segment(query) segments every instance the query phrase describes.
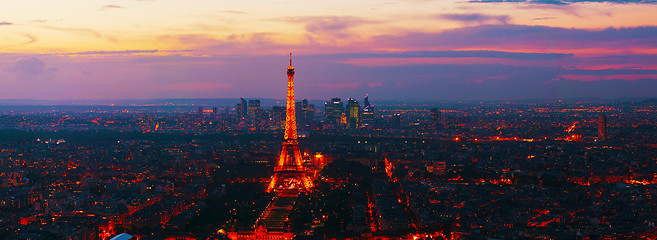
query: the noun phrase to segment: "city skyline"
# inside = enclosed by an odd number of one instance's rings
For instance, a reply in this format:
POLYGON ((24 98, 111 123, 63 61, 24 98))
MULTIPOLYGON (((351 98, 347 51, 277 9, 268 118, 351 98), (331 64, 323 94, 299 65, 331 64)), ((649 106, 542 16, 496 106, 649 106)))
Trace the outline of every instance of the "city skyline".
POLYGON ((605 103, 556 101, 532 102, 480 102, 473 104, 442 105, 402 103, 380 108, 364 96, 361 106, 355 98, 333 98, 324 103, 324 112, 316 114, 314 105, 305 99, 296 102, 294 78, 296 72, 290 53, 285 107, 262 108, 260 99, 235 99, 233 108, 198 105, 185 107, 168 105, 151 106, 3 106, 7 109, 0 118, 0 135, 4 136, 0 153, 0 239, 87 239, 91 240, 124 239, 252 240, 333 239, 482 239, 486 238, 573 239, 654 238, 657 234, 654 221, 657 180, 654 152, 656 147, 655 101, 605 103))
POLYGON ((404 99, 448 100, 505 100, 528 99, 657 97, 657 77, 656 52, 657 28, 650 20, 657 7, 653 1, 437 1, 368 1, 353 3, 345 1, 307 4, 293 1, 281 3, 240 2, 226 3, 207 1, 192 4, 170 1, 59 2, 34 0, 0 4, 3 11, 0 28, 4 38, 0 42, 0 98, 64 100, 93 99, 210 98, 266 98, 283 99, 280 72, 288 52, 294 52, 301 71, 297 73, 297 93, 300 98, 327 99, 336 96, 360 97, 366 92, 381 100, 404 99))

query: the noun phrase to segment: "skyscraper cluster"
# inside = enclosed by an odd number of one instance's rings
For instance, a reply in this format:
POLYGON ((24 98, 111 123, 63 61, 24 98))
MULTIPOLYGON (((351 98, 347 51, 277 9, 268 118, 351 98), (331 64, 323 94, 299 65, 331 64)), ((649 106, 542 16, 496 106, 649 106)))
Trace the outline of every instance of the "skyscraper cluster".
MULTIPOLYGON (((348 98, 345 104, 341 98, 335 97, 325 102, 323 119, 315 119, 316 107, 307 99, 295 102, 296 113, 295 114, 298 131, 307 131, 321 129, 359 129, 374 126, 376 118, 375 117, 374 105, 369 100, 369 96, 366 95, 362 104, 354 98, 348 98)), ((281 129, 285 128, 285 119, 287 108, 286 106, 272 106, 271 109, 262 108, 260 99, 248 99, 240 98, 240 103, 237 103, 235 109, 235 115, 238 122, 242 122, 248 127, 277 129, 281 129)))
POLYGON ((324 114, 326 127, 337 129, 343 128, 352 129, 356 129, 374 124, 374 106, 369 101, 369 97, 367 94, 364 99, 364 105, 362 106, 353 98, 348 98, 346 108, 340 97, 333 98, 325 103, 325 112, 324 114))

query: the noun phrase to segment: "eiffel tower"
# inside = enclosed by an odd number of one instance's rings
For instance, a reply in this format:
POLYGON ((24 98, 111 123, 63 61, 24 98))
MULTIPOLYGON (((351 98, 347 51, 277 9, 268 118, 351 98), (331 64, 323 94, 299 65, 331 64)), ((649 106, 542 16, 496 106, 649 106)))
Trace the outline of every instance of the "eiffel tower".
POLYGON ((290 64, 287 70, 288 81, 287 82, 287 94, 286 117, 284 139, 282 146, 282 150, 278 158, 274 171, 275 171, 267 188, 267 192, 275 191, 296 190, 307 191, 314 186, 311 180, 307 175, 305 168, 302 164, 302 156, 299 149, 295 109, 294 86, 294 81, 293 77, 295 73, 294 69, 292 65, 291 52, 290 55, 290 64))

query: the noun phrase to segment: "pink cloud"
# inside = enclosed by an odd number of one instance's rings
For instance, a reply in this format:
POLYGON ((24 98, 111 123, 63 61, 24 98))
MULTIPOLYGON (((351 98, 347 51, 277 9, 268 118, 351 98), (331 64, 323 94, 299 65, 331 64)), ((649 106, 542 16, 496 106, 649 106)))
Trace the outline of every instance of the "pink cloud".
POLYGON ((657 74, 638 74, 616 75, 581 75, 566 74, 562 75, 558 75, 554 80, 557 80, 562 78, 564 79, 580 81, 589 82, 589 81, 612 80, 616 80, 635 81, 641 79, 657 79, 657 74))

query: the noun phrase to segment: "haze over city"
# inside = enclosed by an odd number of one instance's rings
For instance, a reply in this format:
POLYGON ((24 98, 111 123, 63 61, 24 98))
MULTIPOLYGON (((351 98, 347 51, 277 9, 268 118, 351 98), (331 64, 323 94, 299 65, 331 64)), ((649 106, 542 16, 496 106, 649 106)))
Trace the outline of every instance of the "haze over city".
POLYGON ((91 99, 208 98, 254 97, 283 99, 284 87, 280 73, 289 52, 295 53, 295 66, 303 70, 297 72, 297 95, 310 99, 327 99, 334 96, 362 96, 367 93, 380 99, 484 100, 587 98, 648 98, 657 96, 657 28, 654 24, 655 2, 643 0, 630 1, 578 0, 522 1, 489 0, 483 1, 380 1, 376 0, 315 2, 299 1, 198 1, 188 2, 168 0, 65 1, 27 0, 0 2, 0 98, 62 100, 91 99))

